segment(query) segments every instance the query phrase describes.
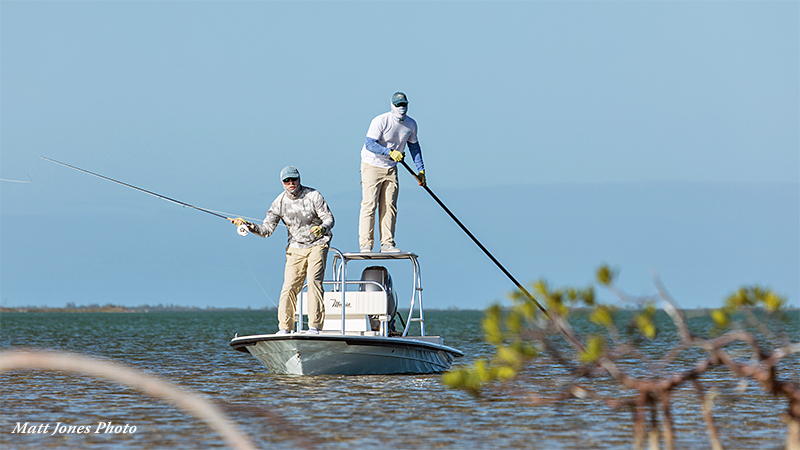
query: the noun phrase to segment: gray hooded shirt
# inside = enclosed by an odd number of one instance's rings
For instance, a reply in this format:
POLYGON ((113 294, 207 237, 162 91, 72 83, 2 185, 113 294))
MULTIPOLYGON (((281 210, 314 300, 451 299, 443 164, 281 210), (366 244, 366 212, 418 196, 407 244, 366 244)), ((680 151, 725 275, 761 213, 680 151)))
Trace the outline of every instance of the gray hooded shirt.
POLYGON ((274 200, 266 215, 262 225, 254 224, 253 232, 263 237, 271 236, 281 219, 286 226, 288 233, 288 243, 287 248, 308 248, 318 245, 328 244, 332 238, 331 229, 334 225, 334 217, 322 195, 315 189, 301 185, 292 193, 284 191, 274 200), (319 238, 310 231, 313 226, 323 226, 323 234, 319 238))

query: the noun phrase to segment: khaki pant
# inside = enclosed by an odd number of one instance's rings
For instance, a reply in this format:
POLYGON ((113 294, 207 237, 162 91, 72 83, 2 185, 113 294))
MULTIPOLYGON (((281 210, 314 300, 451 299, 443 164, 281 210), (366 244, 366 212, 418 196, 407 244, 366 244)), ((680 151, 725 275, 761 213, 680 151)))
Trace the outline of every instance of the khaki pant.
POLYGON ((309 328, 322 329, 325 312, 323 300, 323 289, 322 285, 329 245, 325 244, 304 249, 292 248, 287 248, 284 282, 280 296, 278 312, 279 328, 290 331, 294 329, 297 296, 302 289, 304 283, 308 278, 308 314, 309 328))
POLYGON ((362 161, 361 168, 362 200, 360 212, 359 227, 359 248, 367 247, 372 248, 374 240, 375 212, 377 207, 380 232, 380 241, 383 246, 395 246, 394 237, 397 211, 396 207, 399 189, 399 185, 396 166, 392 168, 380 168, 362 161))

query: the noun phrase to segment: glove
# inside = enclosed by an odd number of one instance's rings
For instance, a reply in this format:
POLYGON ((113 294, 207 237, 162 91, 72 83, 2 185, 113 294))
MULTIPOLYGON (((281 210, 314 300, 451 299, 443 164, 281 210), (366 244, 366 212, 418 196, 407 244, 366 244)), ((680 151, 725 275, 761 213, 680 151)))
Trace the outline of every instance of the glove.
POLYGON ((321 237, 324 233, 324 228, 321 226, 313 226, 311 229, 312 234, 317 237, 321 237))
POLYGON ((419 185, 422 186, 426 186, 426 178, 424 169, 420 171, 419 172, 417 176, 419 185))
POLYGON ((391 159, 395 161, 395 162, 399 162, 403 160, 404 158, 404 154, 399 151, 395 150, 391 150, 389 155, 391 159))
POLYGON ((251 224, 240 217, 235 219, 228 218, 228 220, 232 222, 234 225, 239 226, 243 224, 249 225, 251 224))

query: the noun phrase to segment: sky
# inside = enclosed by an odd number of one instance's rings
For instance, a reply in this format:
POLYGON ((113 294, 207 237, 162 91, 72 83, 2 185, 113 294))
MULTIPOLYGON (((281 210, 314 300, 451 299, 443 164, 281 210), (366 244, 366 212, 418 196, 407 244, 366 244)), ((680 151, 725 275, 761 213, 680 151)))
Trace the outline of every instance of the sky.
MULTIPOLYGON (((277 304, 283 275, 285 228, 267 239, 240 235, 224 220, 38 158, 51 158, 203 208, 260 220, 281 189, 278 172, 289 163, 300 170, 303 183, 322 192, 336 217, 332 246, 344 252, 357 250, 360 151, 371 118, 387 110, 395 90, 409 95, 409 115, 416 120, 430 188, 516 278, 524 283, 546 278, 552 287, 589 285, 601 263, 617 269, 619 287, 634 296, 653 295, 655 274, 682 307, 717 307, 739 286, 757 284, 774 289, 798 307, 800 294, 800 3, 793 1, 418 1, 414 2, 148 1, 0 1, 0 303, 4 306, 91 304, 271 307, 277 304)), ((482 308, 505 299, 514 285, 402 169, 396 245, 420 255, 426 308, 482 308)), ((402 308, 412 293, 408 266, 388 263, 402 308)), ((616 300, 600 289, 602 301, 616 300)))

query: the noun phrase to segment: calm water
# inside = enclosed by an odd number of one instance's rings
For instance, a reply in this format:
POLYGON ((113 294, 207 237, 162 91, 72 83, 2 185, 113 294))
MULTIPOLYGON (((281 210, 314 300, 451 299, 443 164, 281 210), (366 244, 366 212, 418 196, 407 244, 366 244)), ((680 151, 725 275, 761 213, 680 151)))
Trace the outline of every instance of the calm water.
MULTIPOLYGON (((565 370, 542 360, 516 382, 481 399, 444 387, 438 375, 415 376, 295 377, 270 375, 252 356, 231 350, 227 343, 234 334, 255 334, 276 329, 275 311, 244 312, 189 312, 122 314, 13 313, 0 316, 3 350, 26 347, 77 352, 127 364, 196 392, 219 404, 261 448, 278 449, 317 448, 323 449, 380 448, 426 449, 519 448, 548 449, 631 449, 632 428, 629 413, 590 400, 541 405, 525 401, 531 393, 542 396, 558 392, 566 382, 565 370)), ((200 421, 167 404, 109 382, 56 372, 36 371, 1 374, 0 448, 225 448, 223 440, 200 421), (17 422, 87 425, 107 422, 138 427, 136 433, 124 435, 93 434, 56 436, 11 434, 17 422)), ((716 402, 715 414, 724 445, 730 449, 783 449, 786 429, 779 416, 786 404, 763 394, 757 385, 743 386, 739 396, 736 383, 722 370, 707 374, 703 379, 722 388, 716 402)), ((426 332, 445 336, 445 343, 466 352, 456 364, 466 364, 492 350, 480 340, 481 311, 429 311, 426 315, 426 332)), ((674 406, 678 448, 709 448, 694 391, 684 387, 675 393, 674 406)), ((666 332, 647 350, 657 353, 667 347, 671 336, 666 332)), ((798 380, 797 359, 781 367, 786 375, 798 380)), ((794 313, 789 323, 793 340, 798 342, 798 315, 794 313)), ((613 393, 615 386, 599 387, 613 393)))

